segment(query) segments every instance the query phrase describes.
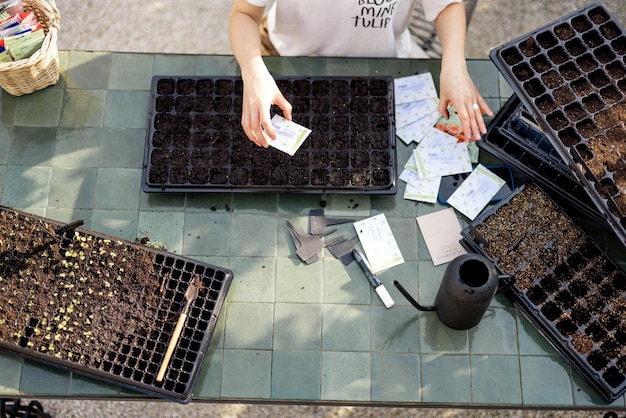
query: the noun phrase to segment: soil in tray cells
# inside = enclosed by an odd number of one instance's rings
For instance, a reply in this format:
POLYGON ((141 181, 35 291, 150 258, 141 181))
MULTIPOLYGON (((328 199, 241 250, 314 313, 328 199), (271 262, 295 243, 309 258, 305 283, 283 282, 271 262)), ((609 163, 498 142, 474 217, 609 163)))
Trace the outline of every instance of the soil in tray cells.
POLYGON ((559 68, 559 71, 562 76, 567 80, 571 80, 575 79, 581 75, 581 72, 576 65, 575 66, 572 62, 568 62, 559 68))
MULTIPOLYGON (((0 343, 15 346, 15 350, 27 356, 29 351, 43 359, 50 355, 50 362, 101 376, 116 375, 135 384, 158 385, 169 391, 183 394, 189 385, 190 373, 209 325, 210 317, 223 282, 216 280, 203 284, 188 317, 196 323, 192 336, 182 337, 172 364, 181 363, 175 377, 166 377, 163 383, 155 383, 156 375, 175 324, 175 318, 184 304, 184 292, 192 276, 208 273, 203 267, 153 251, 147 247, 91 234, 87 231, 66 232, 62 237, 55 234, 55 227, 45 220, 10 211, 0 211, 0 305, 0 343)), ((209 274, 220 275, 211 270, 209 274)))
POLYGON ((540 48, 539 47, 535 41, 535 39, 531 37, 527 39, 519 44, 519 48, 523 55, 527 57, 530 57, 535 55, 539 53, 540 52, 540 48))
POLYGON ((565 40, 569 39, 575 35, 574 31, 570 25, 566 23, 561 23, 554 28, 554 32, 557 37, 561 40, 565 40))
POLYGON ((102 369, 106 357, 118 353, 124 345, 132 347, 147 339, 148 333, 155 326, 160 295, 153 264, 153 257, 149 252, 114 241, 76 232, 73 240, 61 249, 59 245, 60 239, 54 232, 54 227, 40 220, 5 211, 0 211, 1 248, 0 259, 0 341, 89 368, 102 369))
POLYGON ((593 53, 597 60, 602 64, 606 64, 612 61, 616 58, 615 54, 611 49, 610 47, 605 45, 601 47, 594 50, 593 53))
POLYGON ((576 38, 566 42, 565 47, 567 51, 570 55, 575 57, 578 56, 587 51, 586 47, 581 40, 576 38))
MULTIPOLYGON (((341 80, 277 79, 277 85, 294 106, 293 117, 295 121, 313 129, 313 133, 294 156, 290 157, 272 148, 260 149, 245 137, 241 128, 239 113, 242 89, 241 80, 221 79, 213 80, 197 79, 160 79, 157 85, 156 111, 150 160, 149 181, 154 184, 195 185, 207 184, 220 185, 284 186, 295 185, 330 186, 337 187, 373 185, 388 186, 392 181, 389 168, 391 163, 389 129, 391 125, 388 114, 390 110, 388 81, 382 79, 360 80, 341 80), (354 168, 362 169, 353 176, 350 171, 354 168)), ((274 106, 273 111, 280 114, 279 109, 274 106)))
POLYGON ((503 60, 510 66, 514 65, 518 63, 523 59, 521 54, 520 53, 516 48, 509 48, 501 52, 503 60))
POLYGON ((551 68, 551 65, 547 58, 543 54, 538 56, 531 59, 530 63, 532 67, 536 72, 541 73, 551 68))
POLYGON ((545 86, 550 89, 554 89, 562 85, 563 83, 563 78, 555 71, 549 71, 546 73, 542 74, 541 78, 545 86))
POLYGON ((597 47, 602 44, 605 40, 601 37, 600 33, 594 30, 583 34, 583 41, 586 47, 591 49, 597 47))
POLYGON ((544 32, 539 34, 536 36, 537 43, 544 49, 548 49, 552 47, 557 44, 558 41, 552 33, 548 32, 544 32))
POLYGON ((565 112, 567 116, 570 121, 575 122, 587 116, 587 113, 578 102, 572 104, 565 107, 565 112))
POLYGON ((571 309, 571 317, 572 321, 579 326, 585 325, 591 318, 591 314, 590 314, 588 305, 585 303, 584 299, 579 299, 575 306, 571 309))
POLYGON ((568 86, 564 86, 562 87, 557 89, 553 92, 554 98, 555 99, 557 104, 560 105, 564 105, 572 102, 575 98, 575 97, 572 92, 568 86))
POLYGON ((538 79, 534 78, 533 79, 526 81, 523 86, 525 90, 530 97, 534 97, 538 96, 542 94, 546 91, 545 87, 538 79))
MULTIPOLYGON (((556 330, 563 336, 569 339, 572 349, 583 355, 595 370, 602 370, 609 385, 618 386, 624 380, 625 368, 615 368, 609 373, 609 360, 615 360, 616 364, 626 364, 626 350, 614 350, 615 330, 623 330, 626 325, 626 275, 566 216, 540 188, 531 184, 475 226, 476 230, 489 244, 482 249, 490 258, 495 259, 500 270, 516 276, 516 282, 513 289, 532 306, 536 307, 545 320, 555 323, 556 330)), ((620 336, 626 340, 626 333, 620 336)))
POLYGON ((535 103, 538 108, 541 112, 545 114, 549 113, 555 109, 556 108, 556 104, 553 98, 548 94, 544 95, 536 99, 535 103))
POLYGON ((563 48, 559 46, 548 51, 548 56, 553 64, 558 66, 566 62, 569 58, 566 52, 563 48))
POLYGON ((564 319, 559 321, 558 321, 556 325, 557 330, 564 336, 569 336, 578 330, 578 328, 574 322, 572 320, 568 319, 564 319))
POLYGON ((611 46, 615 52, 621 56, 622 56, 626 54, 626 36, 620 36, 620 37, 611 42, 611 46))
POLYGON ((587 73, 592 71, 598 68, 598 63, 594 57, 588 53, 576 58, 576 62, 578 66, 582 71, 587 73))
POLYGON ((518 65, 513 68, 513 72, 518 80, 520 81, 524 81, 530 78, 534 75, 534 71, 530 68, 528 64, 524 62, 518 65))

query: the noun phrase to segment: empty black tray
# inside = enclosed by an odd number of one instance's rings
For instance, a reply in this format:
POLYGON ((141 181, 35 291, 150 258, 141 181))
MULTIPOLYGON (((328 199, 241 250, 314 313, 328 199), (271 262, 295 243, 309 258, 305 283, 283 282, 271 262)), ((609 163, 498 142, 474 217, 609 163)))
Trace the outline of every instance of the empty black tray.
POLYGON ((55 221, 6 208, 0 208, 0 348, 45 363, 116 384, 154 396, 183 403, 189 402, 233 276, 231 271, 81 228, 59 232, 63 225, 55 221), (190 309, 163 380, 157 383, 156 377, 185 301, 184 294, 194 276, 203 284, 190 309))
POLYGON ((622 241, 626 241, 626 152, 624 139, 626 132, 622 122, 626 113, 626 65, 624 61, 626 54, 626 37, 620 24, 600 2, 587 6, 491 50, 490 57, 517 94, 526 108, 543 128, 558 153, 583 186, 595 205, 622 241))
POLYGON ((626 392, 626 352, 622 349, 626 344, 626 275, 619 267, 537 184, 527 184, 517 189, 508 197, 480 216, 462 231, 463 243, 469 250, 483 254, 493 261, 502 273, 513 274, 516 278, 516 283, 507 294, 511 297, 525 315, 574 368, 595 388, 605 401, 610 403, 626 392))
POLYGON ((279 192, 395 194, 397 172, 394 118, 393 77, 276 77, 278 86, 293 106, 293 120, 313 131, 293 157, 273 148, 259 148, 246 137, 241 126, 243 82, 240 77, 179 77, 157 76, 153 78, 145 154, 143 191, 149 192, 279 192))

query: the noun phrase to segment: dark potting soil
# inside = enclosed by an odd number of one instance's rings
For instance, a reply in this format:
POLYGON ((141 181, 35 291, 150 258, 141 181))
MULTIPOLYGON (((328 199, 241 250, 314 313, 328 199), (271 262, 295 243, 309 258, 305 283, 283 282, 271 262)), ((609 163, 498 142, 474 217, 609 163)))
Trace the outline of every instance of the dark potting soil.
POLYGON ((230 277, 227 273, 142 246, 83 230, 70 231, 61 236, 54 233, 58 223, 7 209, 0 209, 0 345, 11 351, 135 388, 154 395, 185 402, 191 395, 196 376, 203 359, 200 349, 208 344, 214 325, 213 313, 219 313, 230 277), (158 384, 155 379, 183 302, 183 293, 192 275, 200 276, 205 288, 200 292, 190 316, 196 325, 186 325, 185 347, 179 346, 164 381, 158 384))
POLYGON ((594 203, 603 214, 620 237, 626 243, 626 184, 617 184, 616 180, 626 177, 626 150, 625 142, 626 100, 626 38, 623 28, 602 5, 592 4, 491 51, 490 55, 530 111, 536 109, 535 114, 561 156, 582 184, 591 192, 594 203))
MULTIPOLYGON (((329 77, 307 78, 277 78, 277 84, 285 96, 293 104, 293 120, 313 131, 293 157, 273 148, 259 148, 246 137, 241 126, 241 113, 243 86, 241 79, 236 77, 155 77, 153 81, 153 106, 146 146, 145 177, 145 191, 277 191, 354 192, 395 193, 395 133, 393 127, 393 79, 384 77, 333 78, 329 77)), ((281 110, 274 106, 271 112, 280 114, 281 110)))
POLYGON ((496 261, 501 272, 515 275, 516 281, 513 292, 529 316, 540 323, 553 342, 572 354, 567 358, 573 359, 589 369, 588 378, 594 379, 597 371, 604 385, 616 394, 626 390, 626 350, 622 349, 626 343, 626 275, 551 199, 542 189, 532 183, 520 190, 505 204, 500 205, 480 219, 473 226, 480 236, 480 242, 487 242, 480 248, 487 256, 496 261))

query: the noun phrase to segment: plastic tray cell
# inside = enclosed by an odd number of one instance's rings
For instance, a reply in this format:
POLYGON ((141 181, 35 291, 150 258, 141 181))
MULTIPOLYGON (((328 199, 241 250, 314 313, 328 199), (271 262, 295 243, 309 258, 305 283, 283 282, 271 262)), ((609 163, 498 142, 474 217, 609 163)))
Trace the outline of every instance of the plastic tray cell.
MULTIPOLYGON (((388 77, 276 77, 277 85, 293 106, 293 121, 312 129, 311 134, 293 157, 273 148, 259 148, 246 137, 241 126, 243 83, 239 77, 178 77, 156 76, 153 80, 145 153, 143 191, 149 192, 279 192, 395 194, 397 169, 394 118, 393 79, 388 77)), ((274 106, 271 112, 280 114, 280 109, 274 106)))
POLYGON ((602 3, 596 2, 491 50, 490 56, 536 122, 541 126, 562 160, 579 181, 599 211, 620 239, 626 244, 626 184, 622 180, 626 171, 626 150, 624 146, 626 135, 626 84, 623 79, 626 74, 626 37, 623 29, 602 3))
POLYGON ((0 207, 0 227, 3 237, 0 245, 0 348, 34 360, 122 386, 157 397, 182 403, 189 403, 233 276, 231 271, 81 228, 58 232, 64 225, 55 221, 0 207), (157 383, 156 378, 185 302, 185 291, 193 279, 201 284, 197 297, 191 302, 187 317, 162 381, 157 383))
MULTIPOLYGON (((488 126, 488 131, 481 141, 477 142, 479 148, 487 152, 535 183, 540 184, 561 205, 574 210, 581 216, 590 218, 607 227, 610 227, 606 220, 600 213, 576 177, 563 161, 547 136, 523 105, 517 96, 513 95, 502 108, 488 126)), ((552 101, 551 97, 545 97, 546 102, 552 101)))
POLYGON ((626 392, 626 352, 622 349, 626 343, 626 273, 583 231, 572 220, 550 196, 537 185, 531 183, 518 188, 508 197, 483 214, 462 231, 463 243, 470 250, 484 255, 494 262, 501 272, 514 275, 517 281, 508 293, 521 310, 543 335, 609 404, 626 392))

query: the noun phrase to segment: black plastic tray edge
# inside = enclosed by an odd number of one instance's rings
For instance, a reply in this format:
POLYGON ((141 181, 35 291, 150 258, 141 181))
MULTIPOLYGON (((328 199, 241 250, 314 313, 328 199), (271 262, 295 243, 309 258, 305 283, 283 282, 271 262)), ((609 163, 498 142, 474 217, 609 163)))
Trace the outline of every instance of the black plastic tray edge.
MULTIPOLYGON (((513 90, 521 99, 526 108, 541 125, 558 153, 568 164, 572 171, 579 180, 602 215, 606 218, 606 222, 612 227, 616 234, 621 240, 623 244, 626 244, 626 228, 621 225, 620 221, 609 209, 606 204, 605 199, 601 197, 590 182, 581 166, 585 164, 580 157, 577 162, 561 142, 559 138, 554 136, 552 131, 543 119, 541 112, 537 112, 533 102, 526 96, 524 91, 518 86, 517 81, 509 72, 509 66, 500 59, 499 52, 528 38, 541 31, 570 19, 594 8, 600 7, 609 15, 619 28, 624 32, 623 28, 606 7, 603 3, 598 1, 583 7, 560 18, 533 30, 506 43, 494 48, 489 51, 489 56, 513 90)), ((591 174, 590 170, 586 169, 590 176, 591 174)), ((594 183, 598 183, 597 178, 594 183)))
MULTIPOLYGON (((515 285, 504 293, 511 299, 529 321, 550 344, 553 348, 561 354, 568 362, 584 379, 590 386, 594 388, 606 403, 612 403, 626 392, 626 380, 616 389, 605 383, 603 377, 589 365, 582 361, 582 356, 574 354, 573 349, 568 350, 569 345, 565 343, 567 339, 560 336, 560 332, 552 326, 551 321, 545 322, 541 320, 542 316, 539 310, 519 292, 515 291, 515 285)), ((500 274, 504 273, 498 265, 497 260, 487 255, 483 249, 483 245, 476 242, 470 234, 470 226, 461 231, 461 244, 466 250, 483 255, 493 263, 500 274)), ((512 198, 523 191, 526 185, 522 185, 514 190, 511 195, 480 215, 470 225, 473 226, 481 223, 503 206, 508 204, 512 198)), ((620 268, 598 245, 593 238, 584 233, 587 237, 602 253, 608 259, 620 268)), ((565 211, 555 202, 558 208, 569 217, 565 211)))
MULTIPOLYGON (((150 185, 147 170, 150 153, 150 138, 154 105, 151 105, 148 112, 146 132, 146 140, 144 150, 144 157, 142 169, 142 192, 147 193, 209 193, 213 192, 226 193, 290 193, 313 194, 362 194, 385 195, 396 195, 398 187, 397 180, 398 174, 397 163, 397 138, 395 134, 395 109, 392 102, 389 111, 393 114, 390 133, 390 146, 392 150, 391 177, 390 185, 385 187, 371 186, 363 189, 355 188, 344 189, 326 188, 318 188, 309 186, 305 189, 292 186, 281 187, 263 186, 252 186, 238 187, 228 186, 224 187, 214 186, 200 186, 196 187, 184 186, 179 187, 170 185, 163 187, 150 185)), ((217 76, 202 76, 198 75, 178 76, 156 75, 152 77, 150 100, 151 104, 155 99, 156 83, 162 78, 173 79, 184 78, 211 79, 217 76)), ((320 79, 353 79, 364 78, 370 79, 374 76, 276 76, 275 79, 309 79, 313 80, 320 79)), ((241 80, 241 76, 219 76, 223 79, 234 80, 241 80)), ((393 77, 383 75, 374 77, 393 82, 393 77)), ((393 83, 391 83, 390 95, 393 103, 394 96, 393 83)))
MULTIPOLYGON (((583 366, 580 357, 573 355, 571 351, 565 349, 563 344, 556 343, 557 338, 554 336, 552 328, 546 327, 544 323, 537 320, 536 315, 537 310, 527 305, 529 303, 516 292, 509 289, 504 294, 517 306, 524 316, 536 329, 539 333, 568 363, 598 394, 608 405, 618 399, 626 392, 626 385, 617 391, 612 390, 613 388, 609 385, 599 384, 598 379, 602 379, 600 374, 591 368, 583 366)), ((463 247, 468 251, 483 255, 495 263, 495 261, 490 259, 482 250, 480 246, 470 243, 464 238, 460 242, 463 247)), ((501 273, 500 269, 497 270, 501 273)))
POLYGON ((584 202, 571 196, 571 191, 563 189, 554 185, 553 179, 543 177, 530 168, 521 163, 519 160, 506 153, 500 148, 491 144, 490 139, 495 135, 504 135, 511 141, 539 160, 546 166, 555 171, 566 179, 574 182, 584 190, 584 187, 569 173, 565 173, 545 159, 541 158, 538 151, 527 147, 523 142, 517 141, 515 137, 511 135, 505 130, 500 128, 501 124, 510 117, 512 108, 516 108, 520 101, 519 97, 514 94, 505 104, 488 126, 488 131, 482 140, 477 142, 478 147, 492 155, 508 165, 521 174, 534 182, 539 184, 545 189, 549 190, 552 197, 558 196, 560 203, 565 203, 570 207, 577 211, 582 215, 592 218, 597 222, 607 228, 612 228, 607 220, 598 210, 589 197, 589 202, 584 202), (591 206, 586 203, 591 203, 591 206))
MULTIPOLYGON (((513 94, 498 113, 495 118, 493 118, 488 127, 488 135, 491 130, 499 129, 506 132, 520 147, 529 152, 536 158, 573 182, 578 182, 578 179, 561 158, 560 155, 554 158, 540 149, 524 141, 524 138, 516 133, 502 127, 505 124, 512 118, 514 113, 519 109, 526 109, 517 94, 513 94)), ((543 136, 549 141, 548 137, 542 129, 543 136)), ((484 141, 477 141, 479 147, 484 141)))
MULTIPOLYGON (((599 384, 598 379, 603 380, 600 374, 589 366, 585 367, 582 362, 580 357, 573 355, 571 351, 565 349, 565 344, 559 344, 552 328, 547 326, 536 318, 537 313, 537 309, 529 306, 527 301, 516 292, 512 290, 507 290, 504 294, 517 306, 524 316, 536 329, 539 333, 568 363, 598 394, 608 405, 618 399, 626 392, 626 385, 622 384, 622 388, 615 392, 610 385, 599 384)), ((470 243, 465 238, 461 240, 461 245, 468 251, 476 253, 485 256, 492 261, 482 250, 480 246, 470 243)), ((501 273, 500 269, 497 270, 501 273)))
MULTIPOLYGON (((119 385, 126 388, 150 395, 184 404, 190 403, 193 392, 215 330, 216 324, 222 309, 234 276, 231 270, 168 252, 142 246, 137 243, 80 227, 76 230, 93 236, 97 238, 114 240, 133 247, 140 247, 154 254, 194 263, 201 266, 213 268, 224 272, 226 276, 224 280, 224 285, 220 292, 207 329, 209 330, 198 352, 198 359, 194 365, 194 369, 190 374, 188 389, 179 396, 173 396, 172 392, 148 385, 142 385, 128 379, 109 373, 87 367, 75 365, 71 362, 53 357, 12 344, 0 341, 0 349, 11 352, 25 358, 35 360, 40 363, 56 367, 68 371, 75 372, 84 376, 119 385)), ((18 213, 24 216, 41 220, 52 225, 59 226, 64 225, 64 223, 0 205, 0 210, 18 213)))

